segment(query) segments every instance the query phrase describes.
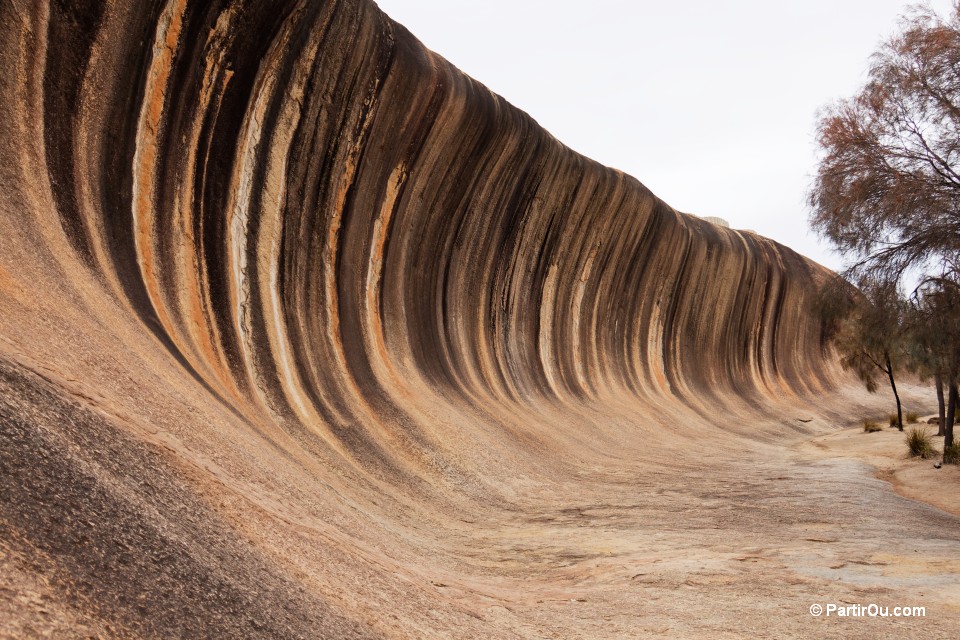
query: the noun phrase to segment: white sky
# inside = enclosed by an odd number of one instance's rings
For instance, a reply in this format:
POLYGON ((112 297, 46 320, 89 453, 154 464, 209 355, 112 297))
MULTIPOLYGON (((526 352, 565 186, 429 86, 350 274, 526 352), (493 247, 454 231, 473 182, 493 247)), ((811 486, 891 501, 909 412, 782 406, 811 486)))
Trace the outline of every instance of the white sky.
MULTIPOLYGON (((432 49, 530 115, 562 142, 584 155, 633 175, 679 211, 727 218, 732 227, 753 229, 835 269, 842 263, 808 228, 805 198, 815 170, 814 134, 816 110, 824 104, 853 94, 865 80, 869 55, 896 29, 897 20, 908 4, 902 0, 632 0, 376 0, 380 7, 432 49)), ((943 14, 950 8, 950 0, 933 0, 930 4, 943 14)))

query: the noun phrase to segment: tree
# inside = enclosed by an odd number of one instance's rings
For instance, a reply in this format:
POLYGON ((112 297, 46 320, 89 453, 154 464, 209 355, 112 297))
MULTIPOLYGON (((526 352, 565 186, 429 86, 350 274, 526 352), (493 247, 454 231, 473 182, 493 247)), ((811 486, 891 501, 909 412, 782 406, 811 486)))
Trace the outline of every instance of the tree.
POLYGON ((817 141, 823 154, 809 198, 813 213, 812 226, 855 260, 848 273, 856 278, 865 277, 880 281, 902 281, 905 275, 924 282, 939 281, 956 289, 960 278, 960 93, 960 3, 956 4, 947 20, 928 9, 916 9, 902 20, 902 32, 888 41, 872 58, 868 82, 854 98, 843 100, 826 109, 819 120, 817 141))
POLYGON ((856 289, 840 278, 822 287, 818 300, 818 306, 823 325, 824 334, 837 350, 843 367, 854 372, 871 394, 878 390, 877 377, 880 372, 887 378, 896 402, 898 430, 903 431, 902 407, 895 379, 895 365, 900 361, 903 350, 903 323, 905 306, 895 284, 887 283, 883 285, 866 281, 861 282, 861 287, 856 289))
POLYGON ((912 369, 922 380, 933 378, 938 400, 938 436, 946 436, 946 408, 944 396, 944 381, 950 378, 951 365, 957 350, 956 345, 960 336, 960 302, 953 294, 952 289, 932 283, 919 288, 912 297, 908 311, 905 329, 909 363, 912 369))
POLYGON ((952 444, 957 405, 960 400, 957 381, 960 376, 958 365, 960 361, 960 299, 956 296, 954 288, 937 282, 922 285, 913 295, 907 330, 913 345, 915 370, 922 376, 932 374, 937 385, 940 425, 938 435, 944 436, 946 448, 952 444), (943 399, 943 384, 947 386, 948 397, 946 406, 943 399))
MULTIPOLYGON (((944 430, 945 446, 953 443, 953 425, 957 412, 960 367, 959 332, 944 337, 936 332, 957 330, 946 320, 960 295, 960 2, 956 2, 946 19, 927 8, 916 8, 902 19, 900 33, 888 40, 872 58, 868 81, 854 97, 834 103, 823 111, 818 121, 817 140, 822 155, 809 196, 812 226, 850 260, 845 276, 859 285, 910 291, 914 299, 923 290, 935 290, 942 299, 925 318, 931 324, 922 330, 926 346, 938 352, 927 354, 948 393, 944 430), (932 322, 939 315, 941 323, 932 322)), ((877 359, 876 343, 858 355, 855 346, 873 344, 873 322, 883 323, 859 303, 848 309, 853 315, 844 332, 836 336, 847 365, 863 375, 873 366, 889 370, 892 385, 892 365, 877 359)))

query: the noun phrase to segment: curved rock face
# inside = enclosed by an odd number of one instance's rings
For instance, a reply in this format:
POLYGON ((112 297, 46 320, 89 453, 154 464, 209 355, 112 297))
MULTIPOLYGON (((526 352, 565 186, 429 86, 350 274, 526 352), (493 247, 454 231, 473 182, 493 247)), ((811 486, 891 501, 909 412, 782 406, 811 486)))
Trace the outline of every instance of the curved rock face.
MULTIPOLYGON (((507 593, 563 591, 548 552, 506 557, 524 544, 519 528, 508 546, 500 536, 509 514, 530 513, 611 460, 641 461, 651 449, 680 461, 701 436, 693 422, 719 414, 753 417, 755 425, 729 428, 760 440, 776 437, 778 416, 830 388, 836 372, 808 303, 825 270, 778 244, 675 212, 634 179, 575 154, 500 97, 461 73, 364 0, 213 2, 15 2, 0 4, 3 74, 1 81, 0 347, 2 378, 4 560, 13 587, 9 633, 48 626, 110 635, 397 636, 536 634, 550 624, 510 618, 507 593)), ((598 495, 612 486, 592 478, 598 495)))

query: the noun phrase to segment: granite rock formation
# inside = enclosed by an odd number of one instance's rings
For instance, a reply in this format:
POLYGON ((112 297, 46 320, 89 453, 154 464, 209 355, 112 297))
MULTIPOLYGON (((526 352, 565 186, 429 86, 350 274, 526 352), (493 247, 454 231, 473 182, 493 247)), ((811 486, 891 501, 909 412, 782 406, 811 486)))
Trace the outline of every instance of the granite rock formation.
POLYGON ((692 478, 703 439, 744 438, 760 444, 813 427, 789 421, 799 407, 811 413, 840 377, 808 304, 826 270, 773 241, 676 212, 633 178, 570 151, 525 114, 424 47, 370 1, 6 0, 0 6, 0 389, 0 635, 56 634, 131 637, 534 637, 573 628, 558 608, 534 615, 516 607, 573 600, 582 576, 609 576, 603 558, 618 556, 623 533, 549 539, 536 515, 556 507, 556 523, 576 516, 557 497, 580 492, 579 505, 631 485, 607 473, 618 464, 674 460, 673 472, 692 478))

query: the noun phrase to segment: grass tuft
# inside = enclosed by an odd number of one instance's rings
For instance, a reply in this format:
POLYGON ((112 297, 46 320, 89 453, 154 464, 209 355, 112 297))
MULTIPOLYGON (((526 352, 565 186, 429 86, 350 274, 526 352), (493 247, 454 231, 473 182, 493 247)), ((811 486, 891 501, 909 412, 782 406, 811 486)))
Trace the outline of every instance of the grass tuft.
POLYGON ((898 417, 896 413, 891 413, 893 414, 889 414, 889 426, 897 426, 898 422, 898 417))
POLYGON ((925 428, 919 427, 914 427, 909 430, 904 440, 908 446, 911 457, 918 457, 925 459, 933 457, 936 453, 933 447, 933 442, 932 438, 925 428))
POLYGON ((905 418, 907 423, 915 424, 919 421, 919 417, 918 413, 914 412, 907 412, 905 418))
POLYGON ((864 432, 869 433, 877 432, 883 430, 881 425, 871 421, 865 420, 863 423, 863 428, 864 432))

